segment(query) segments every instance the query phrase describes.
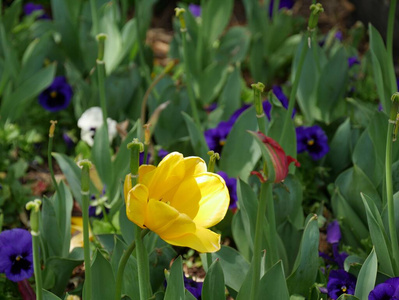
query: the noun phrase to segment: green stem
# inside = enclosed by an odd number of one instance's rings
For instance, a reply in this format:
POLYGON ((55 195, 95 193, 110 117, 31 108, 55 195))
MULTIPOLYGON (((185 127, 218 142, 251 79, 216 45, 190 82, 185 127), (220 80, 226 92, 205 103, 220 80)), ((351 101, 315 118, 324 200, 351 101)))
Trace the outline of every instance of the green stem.
POLYGON ((38 235, 32 235, 33 258, 34 262, 34 272, 35 276, 36 292, 36 296, 37 300, 41 300, 43 299, 42 290, 42 281, 41 268, 40 259, 39 242, 40 244, 39 236, 39 232, 38 235))
POLYGON ((254 102, 256 110, 256 114, 259 130, 261 132, 266 135, 266 123, 267 125, 266 117, 264 112, 262 98, 261 99, 261 94, 264 90, 264 86, 265 87, 262 83, 258 82, 257 84, 253 84, 251 85, 253 89, 254 95, 254 102))
POLYGON ((392 88, 391 93, 394 93, 397 89, 395 71, 394 73, 393 52, 393 42, 394 28, 395 18, 396 4, 397 0, 391 0, 390 2, 389 15, 387 31, 387 44, 388 67, 390 80, 391 90, 392 88))
MULTIPOLYGON (((390 123, 389 122, 388 126, 386 146, 385 169, 386 185, 387 196, 388 216, 389 232, 392 246, 393 260, 393 265, 394 271, 396 276, 399 276, 399 252, 398 241, 396 232, 395 219, 395 214, 393 196, 392 173, 392 137, 394 124, 390 123)), ((392 116, 396 114, 391 114, 390 120, 393 121, 392 116)))
POLYGON ((97 69, 98 83, 98 87, 100 99, 100 104, 102 111, 103 121, 103 125, 105 128, 108 138, 108 125, 107 120, 108 116, 107 111, 106 97, 105 86, 105 80, 106 74, 104 57, 105 45, 106 35, 104 34, 99 34, 98 36, 97 34, 98 46, 98 57, 96 61, 97 69))
POLYGON ((268 255, 270 255, 270 259, 273 266, 277 262, 279 258, 277 244, 278 246, 277 239, 277 234, 278 236, 276 224, 274 204, 274 200, 272 190, 272 184, 268 184, 267 188, 261 190, 261 197, 266 198, 266 215, 270 230, 268 236, 270 249, 268 255), (264 193, 262 196, 262 192, 264 193))
MULTIPOLYGON (((128 261, 129 258, 134 250, 136 246, 136 241, 133 241, 123 254, 119 262, 116 280, 116 285, 115 300, 120 300, 121 298, 122 287, 124 270, 128 261)), ((141 232, 141 238, 145 238, 144 237, 149 231, 150 230, 146 229, 142 231, 141 232)))
POLYGON ((292 115, 295 104, 296 96, 300 78, 303 66, 306 56, 308 47, 307 46, 307 41, 305 40, 304 39, 303 43, 300 56, 298 66, 295 75, 294 83, 291 91, 289 99, 289 103, 282 130, 279 141, 279 144, 282 145, 283 140, 286 139, 288 127, 288 125, 292 120, 292 115))
POLYGON ((253 274, 251 288, 250 296, 250 300, 255 300, 260 299, 257 297, 259 288, 260 276, 261 253, 262 239, 262 234, 264 225, 265 213, 267 201, 266 195, 268 194, 267 190, 271 188, 272 183, 265 182, 261 184, 261 189, 258 206, 256 223, 255 234, 255 239, 254 244, 252 264, 253 268, 253 274))
POLYGON ((99 21, 98 17, 96 4, 96 0, 90 0, 90 5, 92 17, 93 26, 93 30, 94 36, 98 34, 99 30, 99 21))
POLYGON ((139 284, 140 300, 147 300, 151 295, 151 290, 149 272, 149 266, 148 257, 141 235, 143 231, 140 227, 136 225, 135 242, 136 240, 136 254, 139 284))
MULTIPOLYGON (((47 151, 48 164, 51 177, 52 181, 56 191, 57 194, 60 198, 60 193, 58 185, 55 178, 52 162, 52 158, 51 154, 53 145, 53 136, 51 135, 49 135, 48 152, 47 151)), ((63 211, 59 212, 59 217, 64 213, 62 212, 63 211)), ((59 205, 59 209, 63 210, 62 209, 62 207, 63 206, 59 205)))
POLYGON ((272 16, 272 20, 274 19, 279 9, 280 0, 276 0, 273 2, 273 6, 272 10, 273 12, 272 16))

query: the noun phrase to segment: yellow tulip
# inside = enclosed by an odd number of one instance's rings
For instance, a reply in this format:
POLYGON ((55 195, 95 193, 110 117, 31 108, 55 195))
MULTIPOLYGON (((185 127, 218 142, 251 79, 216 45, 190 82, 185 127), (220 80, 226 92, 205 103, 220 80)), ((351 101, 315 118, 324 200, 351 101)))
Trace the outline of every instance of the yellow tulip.
POLYGON ((132 189, 130 175, 126 175, 124 188, 127 218, 142 228, 147 228, 158 234, 162 239, 170 244, 178 246, 189 247, 200 252, 214 252, 220 250, 220 235, 208 229, 218 223, 224 218, 230 202, 228 189, 223 178, 216 174, 207 172, 205 163, 200 157, 189 157, 185 158, 179 152, 173 152, 166 156, 157 167, 150 165, 142 165, 139 169, 138 183, 132 189))

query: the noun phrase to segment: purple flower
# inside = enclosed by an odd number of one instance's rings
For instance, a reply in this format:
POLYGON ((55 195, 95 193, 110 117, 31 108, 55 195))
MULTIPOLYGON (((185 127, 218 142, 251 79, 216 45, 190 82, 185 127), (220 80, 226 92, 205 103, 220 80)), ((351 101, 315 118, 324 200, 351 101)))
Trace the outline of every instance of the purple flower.
POLYGON ((188 8, 190 12, 191 12, 194 17, 200 17, 201 15, 201 6, 199 5, 193 4, 189 4, 188 8))
POLYGON ((225 180, 230 196, 230 202, 229 209, 233 210, 237 208, 237 179, 235 178, 229 178, 227 174, 225 172, 221 171, 219 171, 218 174, 225 180))
POLYGON ((329 150, 328 139, 326 135, 322 129, 317 125, 313 125, 315 126, 307 127, 301 126, 296 128, 297 142, 297 152, 300 153, 307 151, 314 161, 320 159, 327 154, 329 150))
POLYGON ((337 31, 335 34, 335 38, 340 41, 344 40, 343 39, 343 35, 341 31, 337 31))
POLYGON ((387 280, 383 283, 377 285, 370 293, 368 299, 371 300, 382 300, 395 299, 399 299, 399 277, 394 277, 396 278, 391 278, 387 280))
POLYGON ((165 156, 169 154, 169 152, 163 149, 159 149, 158 154, 159 158, 163 159, 165 156))
POLYGON ((218 103, 211 103, 213 104, 206 105, 204 106, 204 110, 208 113, 209 113, 216 109, 218 105, 216 104, 218 103))
POLYGON ((327 242, 331 244, 338 243, 341 239, 341 233, 338 221, 336 219, 327 226, 327 242))
POLYGON ((183 275, 184 279, 184 285, 187 290, 197 299, 201 299, 202 289, 203 283, 201 282, 197 282, 183 275))
MULTIPOLYGON (((280 0, 278 10, 279 8, 279 10, 283 8, 290 9, 294 6, 295 1, 293 0, 280 0)), ((273 14, 273 10, 274 0, 272 0, 270 2, 269 11, 269 15, 271 18, 273 14)))
MULTIPOLYGON (((272 88, 272 90, 274 94, 281 103, 284 108, 287 109, 288 109, 289 104, 289 100, 285 94, 284 94, 282 89, 281 86, 274 85, 272 88)), ((296 110, 295 108, 293 109, 292 118, 295 116, 296 110)), ((271 118, 270 115, 270 111, 268 117, 270 121, 271 118)))
POLYGON ((67 133, 69 132, 63 132, 63 135, 62 136, 65 143, 68 149, 69 149, 73 148, 74 144, 75 144, 73 140, 69 134, 67 133))
POLYGON ((214 151, 220 154, 227 138, 228 134, 229 134, 234 122, 232 123, 228 121, 221 121, 216 128, 209 129, 204 132, 206 142, 207 142, 209 149, 214 151))
POLYGON ((340 295, 345 294, 349 294, 353 295, 355 291, 356 283, 356 277, 353 275, 343 270, 332 270, 329 275, 329 277, 327 285, 328 293, 329 297, 333 299, 337 299, 340 295))
POLYGON ((33 266, 32 243, 32 239, 31 234, 27 230, 16 228, 17 229, 7 230, 0 233, 0 273, 4 273, 9 280, 16 282, 30 278, 34 272, 33 266))
POLYGON ((360 62, 358 58, 356 57, 358 56, 351 56, 353 57, 349 57, 348 60, 348 65, 350 69, 353 65, 357 64, 360 64, 360 62))
MULTIPOLYGON (((139 165, 142 165, 144 162, 144 152, 141 152, 139 155, 139 165)), ((147 159, 146 164, 148 164, 151 157, 150 153, 147 153, 147 159)))
POLYGON ((29 3, 25 4, 23 9, 25 15, 29 15, 33 13, 35 11, 43 11, 43 14, 37 19, 50 19, 50 17, 44 13, 44 9, 42 5, 33 3, 31 2, 27 2, 29 3))
POLYGON ((39 104, 45 109, 51 112, 56 112, 67 108, 71 101, 73 93, 71 86, 67 82, 65 76, 59 76, 55 77, 51 85, 40 94, 38 98, 39 100, 39 104))

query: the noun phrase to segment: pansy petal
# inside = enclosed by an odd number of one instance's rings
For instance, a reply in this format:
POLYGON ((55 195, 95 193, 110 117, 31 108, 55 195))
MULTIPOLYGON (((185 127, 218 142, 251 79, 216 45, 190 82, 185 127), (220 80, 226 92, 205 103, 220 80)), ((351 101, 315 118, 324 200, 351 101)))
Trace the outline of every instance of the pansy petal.
POLYGON ((202 196, 199 205, 199 210, 197 214, 193 220, 198 226, 206 228, 213 226, 219 222, 223 219, 227 211, 230 202, 230 198, 228 190, 225 182, 222 177, 216 174, 212 173, 205 173, 195 177, 202 196))
POLYGON ((198 157, 186 157, 188 158, 184 158, 185 168, 186 169, 185 176, 191 176, 207 172, 207 168, 206 164, 202 158, 198 157))
POLYGON ((221 246, 220 243, 220 235, 208 229, 203 228, 197 226, 195 233, 190 233, 171 239, 163 239, 168 243, 176 246, 189 247, 199 252, 215 252, 219 250, 221 246))
POLYGON ((150 193, 150 198, 157 199, 161 199, 163 195, 172 189, 181 182, 184 177, 185 173, 185 166, 182 153, 174 152, 167 155, 160 163, 156 169, 151 181, 148 186, 150 193))
POLYGON ((168 238, 172 238, 176 236, 180 236, 191 232, 195 232, 196 227, 194 223, 191 218, 184 214, 179 213, 175 208, 164 202, 151 199, 149 200, 146 218, 146 223, 147 227, 158 234, 162 239, 168 238))
POLYGON ((142 228, 145 228, 144 223, 145 225, 145 218, 147 207, 148 197, 149 193, 147 187, 141 184, 138 184, 130 190, 127 196, 126 205, 126 213, 129 220, 130 220, 142 228))

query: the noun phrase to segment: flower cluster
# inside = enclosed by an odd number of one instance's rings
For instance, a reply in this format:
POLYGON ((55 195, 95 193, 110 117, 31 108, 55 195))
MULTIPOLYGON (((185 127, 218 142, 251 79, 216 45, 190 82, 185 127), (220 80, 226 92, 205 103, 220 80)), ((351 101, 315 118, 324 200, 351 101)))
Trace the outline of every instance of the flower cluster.
POLYGON ((0 273, 4 273, 9 280, 16 282, 30 278, 34 272, 33 266, 32 243, 32 237, 28 230, 18 228, 10 230, 6 230, 0 233, 0 273))
POLYGON ((370 293, 368 299, 371 300, 376 300, 395 299, 399 299, 399 277, 394 277, 396 278, 391 278, 387 280, 383 283, 377 285, 370 293))
POLYGON ((329 150, 328 139, 326 135, 322 129, 317 125, 309 127, 301 126, 296 128, 297 144, 297 152, 300 153, 307 151, 313 160, 318 160, 327 154, 329 150))
POLYGON ((344 270, 340 269, 338 270, 334 270, 330 271, 329 278, 327 286, 328 292, 329 297, 334 300, 339 298, 343 294, 349 294, 353 295, 355 291, 356 283, 356 277, 344 270))
POLYGON ((51 112, 57 112, 64 109, 68 107, 71 101, 73 94, 72 88, 67 82, 65 76, 59 76, 54 78, 54 79, 50 86, 43 91, 38 97, 39 103, 43 108, 51 112))

